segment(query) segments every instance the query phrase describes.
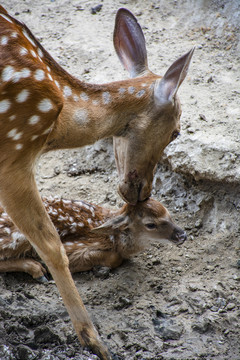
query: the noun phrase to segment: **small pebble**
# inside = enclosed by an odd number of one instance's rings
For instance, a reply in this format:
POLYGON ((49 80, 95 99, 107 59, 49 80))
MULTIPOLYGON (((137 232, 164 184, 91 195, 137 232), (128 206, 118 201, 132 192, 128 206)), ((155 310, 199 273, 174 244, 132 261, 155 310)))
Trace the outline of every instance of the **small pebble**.
POLYGON ((102 4, 100 4, 92 8, 91 9, 91 14, 96 14, 96 13, 101 11, 102 7, 102 4))
POLYGON ((233 303, 229 303, 226 307, 227 310, 231 310, 235 308, 235 304, 233 303))

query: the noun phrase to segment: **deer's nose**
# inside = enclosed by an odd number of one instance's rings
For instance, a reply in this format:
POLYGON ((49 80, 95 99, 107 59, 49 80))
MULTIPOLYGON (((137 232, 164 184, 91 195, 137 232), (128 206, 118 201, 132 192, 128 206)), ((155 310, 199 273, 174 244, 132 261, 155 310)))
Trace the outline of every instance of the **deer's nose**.
POLYGON ((171 239, 173 242, 179 245, 183 244, 187 239, 187 235, 186 232, 181 229, 182 230, 175 229, 172 234, 171 239))

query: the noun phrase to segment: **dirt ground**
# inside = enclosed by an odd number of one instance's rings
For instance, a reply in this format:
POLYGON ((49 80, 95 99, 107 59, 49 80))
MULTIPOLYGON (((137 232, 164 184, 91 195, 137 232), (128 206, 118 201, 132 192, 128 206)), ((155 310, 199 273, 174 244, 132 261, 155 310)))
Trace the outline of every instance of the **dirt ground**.
MULTIPOLYGON (((127 7, 137 16, 146 37, 150 69, 163 74, 175 59, 196 45, 196 49, 188 77, 179 92, 183 108, 181 138, 168 148, 159 166, 154 180, 153 197, 163 202, 179 225, 188 232, 188 240, 181 246, 152 244, 143 252, 110 273, 90 272, 75 274, 74 279, 85 304, 104 341, 112 351, 114 360, 207 359, 226 360, 240 360, 240 227, 239 223, 240 205, 240 131, 239 10, 239 1, 144 1, 138 0, 71 1, 43 0, 35 1, 3 0, 2 5, 20 20, 24 21, 55 59, 72 74, 85 81, 99 83, 127 78, 113 50, 112 39, 115 12, 120 7, 127 7), (102 8, 95 15, 91 9, 100 4, 102 8)), ((97 357, 81 349, 68 316, 54 283, 39 284, 26 274, 0 274, 0 360, 55 360, 60 359, 93 360, 97 357)), ((44 155, 37 166, 38 187, 42 195, 54 195, 93 202, 108 207, 118 207, 123 203, 116 191, 118 182, 110 138, 80 150, 61 151, 44 155)))

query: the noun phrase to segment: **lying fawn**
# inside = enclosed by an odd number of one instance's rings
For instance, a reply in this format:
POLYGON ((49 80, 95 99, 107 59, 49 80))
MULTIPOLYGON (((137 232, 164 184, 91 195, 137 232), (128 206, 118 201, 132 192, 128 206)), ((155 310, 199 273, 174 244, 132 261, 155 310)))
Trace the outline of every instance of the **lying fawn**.
MULTIPOLYGON (((166 208, 159 202, 151 198, 134 206, 126 203, 121 209, 114 211, 81 201, 73 201, 53 198, 49 199, 43 197, 43 202, 50 217, 57 230, 66 252, 69 260, 69 268, 72 273, 89 270, 96 266, 102 266, 112 268, 116 268, 122 263, 123 259, 127 259, 140 251, 152 241, 168 240, 180 246, 186 239, 186 233, 173 222, 166 208)), ((0 207, 0 272, 24 271, 41 281, 46 281, 44 275, 46 271, 38 261, 37 254, 27 239, 18 230, 6 213, 0 207)))
POLYGON ((0 6, 0 117, 1 127, 0 156, 0 202, 19 230, 30 242, 48 268, 53 277, 70 316, 81 344, 88 347, 103 360, 107 360, 111 358, 107 349, 102 343, 77 290, 70 274, 67 255, 57 232, 46 211, 36 186, 34 175, 34 165, 41 154, 53 150, 80 147, 110 136, 114 136, 114 149, 120 180, 119 191, 124 200, 132 204, 142 201, 150 196, 154 169, 165 147, 179 135, 181 110, 177 92, 187 73, 193 50, 176 60, 169 68, 163 77, 154 74, 148 68, 145 41, 142 30, 135 17, 127 9, 121 9, 117 12, 114 34, 114 46, 122 64, 129 71, 131 79, 100 85, 87 84, 71 76, 59 65, 41 45, 25 25, 8 14, 6 10, 0 6))

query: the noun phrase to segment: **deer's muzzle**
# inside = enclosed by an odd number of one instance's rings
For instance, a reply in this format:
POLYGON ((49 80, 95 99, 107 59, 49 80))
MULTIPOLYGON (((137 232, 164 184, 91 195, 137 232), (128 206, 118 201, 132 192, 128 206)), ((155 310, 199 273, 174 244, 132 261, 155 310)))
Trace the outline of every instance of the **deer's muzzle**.
POLYGON ((132 205, 134 205, 139 201, 143 201, 149 198, 151 194, 151 184, 149 185, 146 179, 142 180, 141 180, 136 170, 133 171, 128 173, 127 178, 121 183, 120 184, 118 190, 120 195, 123 199, 123 200, 132 205))

